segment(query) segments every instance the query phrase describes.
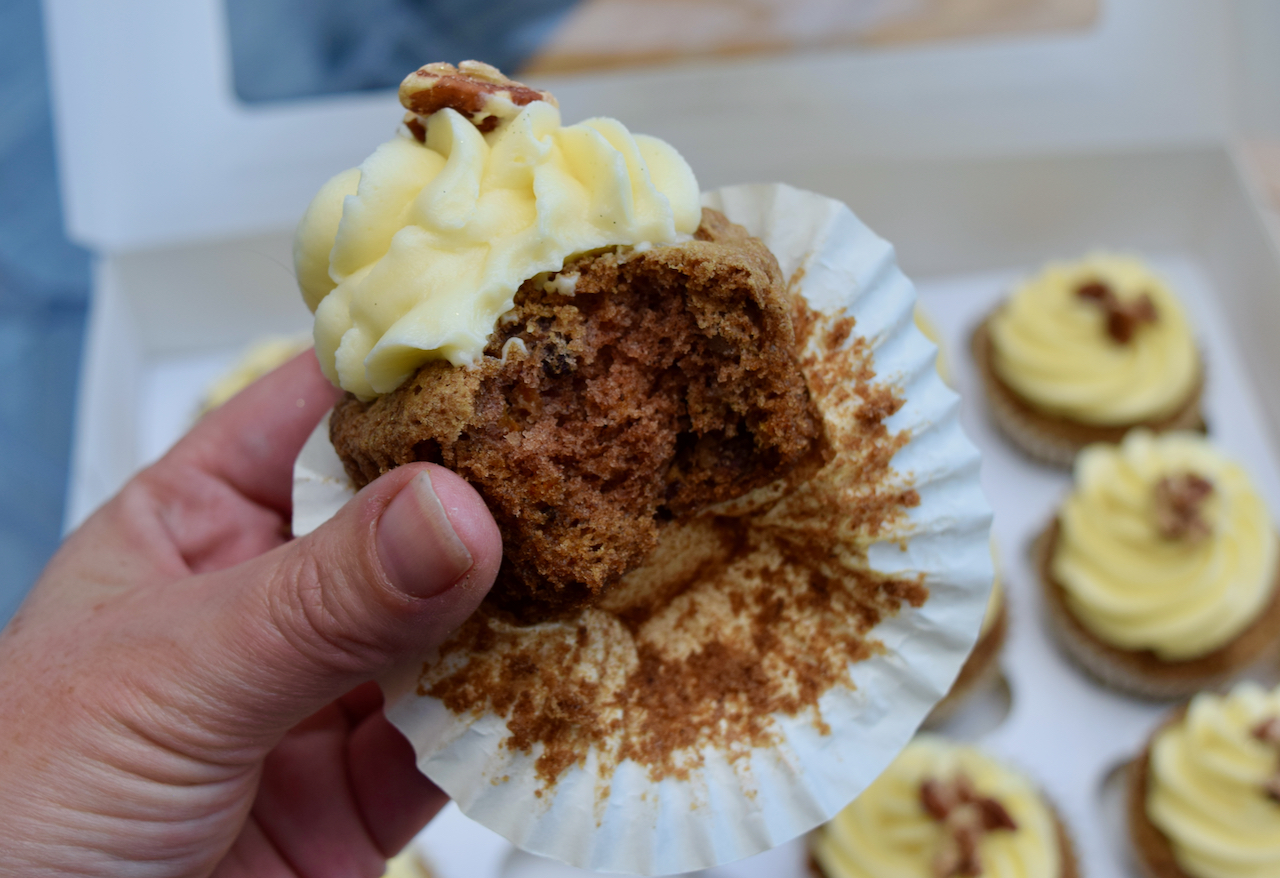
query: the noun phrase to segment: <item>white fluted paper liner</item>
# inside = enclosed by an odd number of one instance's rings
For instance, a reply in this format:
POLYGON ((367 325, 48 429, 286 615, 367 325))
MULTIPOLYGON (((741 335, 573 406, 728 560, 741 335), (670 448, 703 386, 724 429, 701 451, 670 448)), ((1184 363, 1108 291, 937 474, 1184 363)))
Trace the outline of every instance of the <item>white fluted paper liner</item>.
MULTIPOLYGON (((830 731, 823 734, 810 716, 775 716, 780 742, 734 761, 709 746, 687 779, 651 780, 645 767, 626 761, 601 779, 595 751, 546 788, 534 769, 537 754, 508 750, 506 720, 496 716, 456 716, 434 698, 417 695, 418 667, 384 681, 388 717, 413 743, 421 770, 453 797, 465 814, 532 852, 596 871, 659 875, 705 868, 756 854, 793 838, 830 818, 879 775, 950 686, 977 636, 993 575, 988 540, 990 512, 978 483, 978 454, 958 425, 958 397, 936 376, 935 349, 913 324, 914 288, 896 265, 893 249, 837 201, 782 185, 743 185, 708 193, 703 200, 764 241, 778 258, 785 278, 802 274, 798 287, 813 309, 829 314, 843 308, 856 319, 855 333, 871 342, 875 380, 897 386, 907 403, 885 423, 891 432, 910 430, 910 441, 893 457, 893 466, 920 494, 920 504, 867 552, 872 569, 887 573, 923 573, 930 597, 919 610, 906 605, 869 634, 885 646, 883 653, 850 665, 854 688, 836 685, 818 703, 830 731)), ((308 441, 295 466, 294 531, 301 534, 318 526, 351 496, 352 489, 327 438, 327 422, 308 441)))

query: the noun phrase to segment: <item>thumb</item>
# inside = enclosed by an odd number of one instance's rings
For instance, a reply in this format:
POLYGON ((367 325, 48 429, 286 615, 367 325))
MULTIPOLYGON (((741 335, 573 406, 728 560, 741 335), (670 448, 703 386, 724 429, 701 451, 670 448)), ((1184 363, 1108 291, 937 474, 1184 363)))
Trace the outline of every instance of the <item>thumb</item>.
POLYGON ((201 687, 223 730, 247 744, 258 739, 269 745, 293 725, 356 686, 410 660, 420 660, 441 643, 476 609, 495 579, 501 560, 501 536, 477 492, 456 474, 433 464, 413 464, 394 469, 363 489, 335 517, 311 533, 244 564, 201 578, 215 610, 206 620, 203 655, 193 667, 206 669, 201 687))

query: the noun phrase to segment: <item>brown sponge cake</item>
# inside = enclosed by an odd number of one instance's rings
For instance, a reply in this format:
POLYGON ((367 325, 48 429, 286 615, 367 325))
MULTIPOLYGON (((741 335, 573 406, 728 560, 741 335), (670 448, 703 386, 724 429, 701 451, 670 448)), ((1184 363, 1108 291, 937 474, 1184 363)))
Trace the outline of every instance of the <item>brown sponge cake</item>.
POLYGON ((505 558, 493 595, 498 603, 524 617, 544 616, 587 604, 651 552, 663 524, 771 482, 820 450, 820 424, 796 360, 791 305, 777 262, 765 246, 715 211, 706 210, 693 241, 662 247, 610 250, 577 258, 556 274, 527 280, 476 368, 461 368, 432 361, 393 392, 366 403, 350 394, 334 409, 330 437, 351 478, 360 487, 393 467, 415 461, 438 462, 458 472, 478 489, 493 513, 504 538, 505 558))

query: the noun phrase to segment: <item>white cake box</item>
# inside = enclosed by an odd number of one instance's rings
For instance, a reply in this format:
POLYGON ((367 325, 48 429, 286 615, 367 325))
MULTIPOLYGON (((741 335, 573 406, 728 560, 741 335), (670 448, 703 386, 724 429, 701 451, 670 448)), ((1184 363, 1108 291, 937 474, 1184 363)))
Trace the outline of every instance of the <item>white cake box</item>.
MULTIPOLYGON (((1250 468, 1275 513, 1280 511, 1276 432, 1280 425, 1280 371, 1280 248, 1237 138, 1280 120, 1266 98, 1280 93, 1280 75, 1257 35, 1266 23, 1280 33, 1275 4, 1205 0, 1111 0, 1092 31, 1052 37, 750 60, 538 82, 558 95, 567 121, 604 113, 671 142, 689 159, 705 189, 744 180, 782 181, 843 199, 876 231, 891 241, 943 335, 958 386, 966 394, 967 426, 986 457, 984 473, 1011 602, 1012 624, 1003 662, 1012 695, 1007 714, 983 704, 956 730, 1027 770, 1061 806, 1092 878, 1132 874, 1109 832, 1102 787, 1111 767, 1135 751, 1164 708, 1107 693, 1064 662, 1045 637, 1025 546, 1069 484, 1065 474, 1028 463, 1004 444, 984 419, 965 345, 968 330, 1015 278, 1052 259, 1102 246, 1142 252, 1178 286, 1196 323, 1209 361, 1208 416, 1213 437, 1250 468)), ((208 382, 256 337, 308 329, 311 321, 292 280, 291 228, 320 183, 355 164, 393 131, 401 113, 390 92, 246 107, 232 95, 223 13, 218 0, 138 0, 129 4, 45 0, 66 212, 71 235, 99 253, 82 373, 67 523, 72 528, 184 431, 208 382)), ((420 839, 441 878, 575 874, 513 852, 507 842, 448 811, 420 839)), ((708 875, 801 877, 804 851, 793 844, 708 875)))

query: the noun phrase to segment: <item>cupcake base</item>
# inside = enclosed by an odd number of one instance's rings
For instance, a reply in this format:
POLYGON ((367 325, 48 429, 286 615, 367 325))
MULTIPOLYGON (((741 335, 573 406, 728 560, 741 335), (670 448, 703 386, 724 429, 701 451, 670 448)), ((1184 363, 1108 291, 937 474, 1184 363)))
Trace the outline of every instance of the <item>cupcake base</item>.
POLYGON ((1174 430, 1205 430, 1200 404, 1204 381, 1202 372, 1191 393, 1177 411, 1167 417, 1118 426, 1093 425, 1046 413, 1033 406, 998 377, 993 366, 994 350, 988 326, 989 317, 976 328, 971 338, 971 352, 981 379, 992 420, 1010 441, 1030 457, 1056 466, 1070 466, 1078 452, 1087 445, 1098 442, 1118 443, 1128 431, 1136 427, 1145 427, 1155 432, 1174 430))
POLYGON ((995 621, 989 629, 979 638, 948 693, 934 708, 921 727, 928 729, 944 723, 954 715, 971 694, 991 684, 1000 673, 997 658, 1006 638, 1008 627, 1008 611, 1007 598, 1001 597, 995 621))
POLYGON ((1142 753, 1128 765, 1126 772, 1126 810, 1128 821, 1128 832, 1136 864, 1143 878, 1191 878, 1177 863, 1170 841, 1149 819, 1146 808, 1150 761, 1150 745, 1162 730, 1171 724, 1181 721, 1185 715, 1186 705, 1180 708, 1152 734, 1142 753))
POLYGON ((1164 661, 1148 650, 1126 650, 1108 644, 1083 625, 1068 607, 1066 591, 1051 575, 1051 562, 1059 535, 1059 524, 1056 519, 1036 541, 1034 553, 1043 589, 1050 628, 1065 653, 1084 670, 1111 688, 1140 697, 1152 699, 1171 699, 1189 697, 1199 691, 1220 684, 1275 649, 1280 632, 1280 582, 1273 586, 1271 598, 1254 622, 1227 644, 1203 656, 1181 661, 1164 661))

